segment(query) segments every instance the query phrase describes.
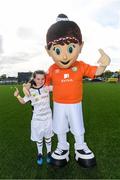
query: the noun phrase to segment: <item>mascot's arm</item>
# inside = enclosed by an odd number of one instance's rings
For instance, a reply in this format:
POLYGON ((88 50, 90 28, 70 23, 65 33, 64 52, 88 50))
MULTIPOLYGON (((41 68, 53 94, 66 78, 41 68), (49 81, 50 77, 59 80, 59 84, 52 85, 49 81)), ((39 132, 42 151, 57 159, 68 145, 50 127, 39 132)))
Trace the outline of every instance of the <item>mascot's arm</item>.
POLYGON ((46 74, 46 80, 45 84, 46 86, 50 86, 52 79, 52 65, 48 70, 46 74))
POLYGON ((50 92, 54 91, 53 90, 53 86, 51 84, 50 86, 46 86, 46 89, 50 92))

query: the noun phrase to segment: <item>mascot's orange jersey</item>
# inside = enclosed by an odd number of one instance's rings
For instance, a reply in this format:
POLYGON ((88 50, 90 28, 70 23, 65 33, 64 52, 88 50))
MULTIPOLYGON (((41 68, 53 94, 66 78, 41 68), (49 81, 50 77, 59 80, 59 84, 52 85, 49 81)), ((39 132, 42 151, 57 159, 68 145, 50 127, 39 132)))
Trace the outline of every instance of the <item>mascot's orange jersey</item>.
POLYGON ((79 103, 81 100, 82 102, 82 82, 83 76, 86 76, 93 79, 95 75, 96 69, 97 71, 97 66, 92 66, 87 64, 82 61, 76 61, 70 68, 64 69, 66 68, 61 68, 55 64, 54 64, 49 68, 46 79, 46 85, 49 85, 51 82, 53 86, 53 99, 55 102, 68 104, 79 103))

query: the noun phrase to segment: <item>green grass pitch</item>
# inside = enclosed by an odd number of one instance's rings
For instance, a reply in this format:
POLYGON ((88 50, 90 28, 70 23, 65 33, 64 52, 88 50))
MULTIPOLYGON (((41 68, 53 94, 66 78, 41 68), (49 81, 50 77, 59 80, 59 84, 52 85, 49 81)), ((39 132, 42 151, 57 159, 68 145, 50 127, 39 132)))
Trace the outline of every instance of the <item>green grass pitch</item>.
MULTIPOLYGON (((70 149, 71 159, 67 166, 63 168, 57 168, 47 165, 45 159, 42 167, 38 167, 36 160, 37 149, 36 148, 36 144, 30 140, 30 131, 31 109, 31 105, 20 105, 17 101, 15 97, 13 97, 13 92, 14 90, 12 85, 4 86, 0 86, 0 178, 9 178, 7 179, 16 178, 24 179, 23 178, 33 179, 37 178, 42 179, 61 179, 66 179, 70 178, 79 179, 91 179, 120 178, 120 84, 93 83, 84 83, 84 99, 83 104, 84 118, 86 133, 85 135, 86 141, 95 154, 97 161, 97 166, 93 168, 87 169, 82 168, 75 162, 74 157, 74 140, 73 136, 69 132, 68 136, 68 140, 70 143, 70 149)), ((53 151, 55 148, 57 143, 56 136, 52 139, 53 145, 53 151)), ((21 89, 21 86, 18 87, 21 89)))

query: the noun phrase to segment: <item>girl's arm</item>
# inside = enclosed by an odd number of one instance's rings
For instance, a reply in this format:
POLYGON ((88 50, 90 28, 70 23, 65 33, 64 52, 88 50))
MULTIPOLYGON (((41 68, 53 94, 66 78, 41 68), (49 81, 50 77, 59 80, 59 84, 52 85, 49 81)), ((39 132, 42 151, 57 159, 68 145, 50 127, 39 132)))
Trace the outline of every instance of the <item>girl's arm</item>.
POLYGON ((25 96, 30 96, 30 91, 29 90, 31 86, 31 83, 28 82, 26 85, 24 82, 23 87, 23 92, 25 96))
POLYGON ((18 100, 21 104, 25 104, 26 103, 22 97, 20 96, 18 88, 16 88, 16 92, 15 90, 14 95, 18 100))

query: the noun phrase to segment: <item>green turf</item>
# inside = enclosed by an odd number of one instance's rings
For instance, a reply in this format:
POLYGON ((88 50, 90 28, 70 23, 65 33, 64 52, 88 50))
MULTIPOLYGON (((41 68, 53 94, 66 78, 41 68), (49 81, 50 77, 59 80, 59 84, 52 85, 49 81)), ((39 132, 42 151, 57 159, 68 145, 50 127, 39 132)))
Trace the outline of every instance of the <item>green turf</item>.
MULTIPOLYGON (((80 178, 85 179, 120 178, 120 84, 93 83, 85 83, 84 86, 84 100, 83 104, 84 118, 86 130, 86 140, 90 148, 92 149, 96 156, 97 162, 97 166, 93 168, 89 169, 83 169, 75 162, 74 157, 74 141, 73 137, 69 132, 68 136, 68 140, 71 146, 70 152, 71 156, 71 160, 67 166, 63 168, 57 168, 46 165, 45 159, 42 167, 38 167, 36 163, 36 154, 37 152, 35 143, 30 141, 30 131, 31 109, 30 105, 20 105, 17 101, 13 96, 13 89, 9 86, 0 86, 0 178, 22 178, 34 179, 37 178, 45 178, 56 179, 60 178, 67 179, 69 178, 80 179, 80 178)), ((56 135, 53 139, 53 149, 55 149, 57 141, 56 142, 56 135)))

